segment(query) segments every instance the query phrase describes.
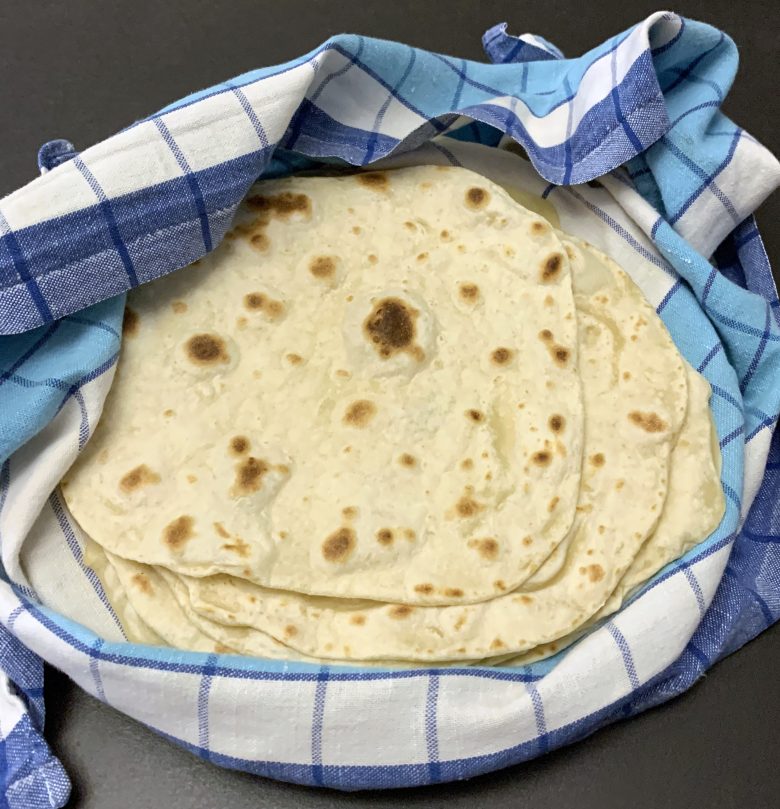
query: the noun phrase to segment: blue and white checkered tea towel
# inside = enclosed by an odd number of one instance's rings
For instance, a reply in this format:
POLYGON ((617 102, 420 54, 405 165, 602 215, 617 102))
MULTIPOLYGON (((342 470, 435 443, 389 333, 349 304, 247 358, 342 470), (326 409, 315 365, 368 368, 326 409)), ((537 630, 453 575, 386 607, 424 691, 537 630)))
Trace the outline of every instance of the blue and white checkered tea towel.
POLYGON ((491 64, 470 62, 358 36, 338 36, 289 64, 252 72, 182 100, 80 154, 64 141, 47 145, 40 154, 43 176, 0 202, 0 629, 0 665, 12 683, 0 695, 0 800, 15 808, 61 806, 68 793, 67 778, 42 742, 42 657, 63 670, 85 689, 202 757, 221 765, 297 782, 347 789, 406 786, 464 778, 538 755, 681 693, 718 660, 780 618, 780 432, 772 438, 780 407, 780 305, 752 213, 780 181, 777 160, 719 111, 736 69, 736 47, 724 33, 669 13, 658 13, 575 60, 537 36, 512 37, 499 25, 482 39, 491 64), (619 614, 555 659, 517 669, 458 668, 390 671, 207 655, 126 643, 98 580, 82 559, 78 531, 53 489, 94 428, 118 358, 124 291, 188 264, 219 243, 240 200, 257 176, 285 173, 333 157, 358 166, 387 157, 462 162, 472 140, 496 146, 503 133, 522 143, 538 174, 528 180, 556 207, 566 228, 580 228, 629 270, 665 321, 684 355, 711 381, 728 510, 718 531, 653 579, 619 614))

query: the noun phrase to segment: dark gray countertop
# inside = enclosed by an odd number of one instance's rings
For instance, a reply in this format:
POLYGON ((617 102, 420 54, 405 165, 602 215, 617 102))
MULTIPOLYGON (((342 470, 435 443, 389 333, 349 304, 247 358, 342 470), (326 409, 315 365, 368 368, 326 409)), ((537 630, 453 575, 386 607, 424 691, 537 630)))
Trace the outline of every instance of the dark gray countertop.
MULTIPOLYGON (((468 58, 482 59, 480 36, 488 26, 506 19, 515 33, 530 31, 546 36, 574 56, 662 7, 654 3, 613 0, 587 3, 549 0, 545 2, 453 0, 427 3, 423 0, 287 0, 235 2, 183 0, 92 3, 81 0, 25 3, 0 0, 0 110, 0 196, 36 176, 36 150, 44 140, 65 136, 82 149, 182 95, 258 66, 281 62, 316 46, 331 34, 347 31, 393 39, 468 58)), ((775 807, 780 793, 777 718, 780 714, 780 628, 776 627, 715 668, 688 694, 631 721, 602 730, 587 741, 528 763, 463 783, 391 793, 344 794, 290 786, 216 768, 169 744, 145 728, 85 695, 61 674, 50 670, 47 676, 47 736, 74 781, 72 809, 188 809, 196 807, 446 806, 450 809, 478 803, 488 809, 544 802, 587 809, 701 806, 711 809, 775 807)), ((775 0, 739 4, 733 0, 686 0, 675 7, 680 13, 712 23, 729 33, 741 48, 741 69, 724 108, 733 118, 777 153, 779 149, 777 29, 780 17, 775 0)), ((757 216, 771 257, 780 256, 780 195, 776 195, 757 216)))

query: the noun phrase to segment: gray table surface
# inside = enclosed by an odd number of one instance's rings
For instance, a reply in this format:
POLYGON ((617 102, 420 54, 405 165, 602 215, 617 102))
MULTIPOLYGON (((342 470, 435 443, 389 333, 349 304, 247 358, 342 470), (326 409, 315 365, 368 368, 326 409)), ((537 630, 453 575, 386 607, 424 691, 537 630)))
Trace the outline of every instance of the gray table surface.
MULTIPOLYGON (((262 65, 278 63, 313 48, 330 35, 345 31, 392 39, 467 58, 482 59, 480 36, 489 25, 506 20, 515 33, 529 31, 547 36, 571 56, 580 53, 658 9, 655 3, 614 0, 583 2, 513 0, 428 2, 424 0, 265 0, 222 2, 203 0, 134 1, 105 3, 83 1, 22 3, 0 0, 0 196, 35 177, 35 150, 45 140, 64 136, 82 149, 187 93, 262 65)), ((462 783, 388 793, 368 792, 345 794, 292 786, 216 768, 165 742, 150 731, 83 693, 58 671, 47 670, 47 737, 73 778, 72 809, 243 807, 418 806, 481 806, 492 809, 542 802, 588 809, 702 806, 712 809, 777 807, 780 802, 779 716, 780 627, 775 627, 715 668, 687 694, 636 719, 604 729, 586 741, 531 762, 462 783)), ((777 30, 780 16, 775 0, 739 3, 734 0, 683 0, 674 9, 687 16, 705 20, 728 32, 741 48, 741 68, 724 110, 777 154, 779 143, 777 30)), ((758 217, 771 258, 780 256, 780 194, 763 207, 758 217)))

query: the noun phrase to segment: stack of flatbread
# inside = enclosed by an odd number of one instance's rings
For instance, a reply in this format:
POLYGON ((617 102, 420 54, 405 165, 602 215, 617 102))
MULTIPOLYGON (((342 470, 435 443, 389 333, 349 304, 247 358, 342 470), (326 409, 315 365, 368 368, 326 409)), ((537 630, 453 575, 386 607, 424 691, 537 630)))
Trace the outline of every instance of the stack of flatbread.
POLYGON ((481 175, 459 168, 420 166, 390 171, 263 181, 252 187, 221 246, 194 265, 134 290, 127 299, 122 354, 97 430, 60 485, 67 507, 89 538, 86 559, 99 575, 130 640, 202 651, 377 665, 518 664, 553 654, 617 608, 631 591, 714 530, 724 510, 707 382, 685 362, 658 316, 626 273, 596 248, 562 232, 481 175))

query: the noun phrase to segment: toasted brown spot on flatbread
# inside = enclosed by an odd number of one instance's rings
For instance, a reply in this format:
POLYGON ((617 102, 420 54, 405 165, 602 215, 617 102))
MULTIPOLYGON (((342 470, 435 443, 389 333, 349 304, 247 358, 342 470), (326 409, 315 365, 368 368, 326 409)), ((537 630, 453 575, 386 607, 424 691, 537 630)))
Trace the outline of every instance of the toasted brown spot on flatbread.
POLYGON ((336 262, 334 258, 330 256, 317 256, 310 261, 309 268, 311 275, 318 279, 326 279, 334 276, 336 269, 336 262))
POLYGON ((235 455, 239 456, 246 452, 250 447, 250 441, 244 436, 234 436, 230 442, 230 452, 235 455))
POLYGON ((263 485, 263 478, 270 469, 268 463, 261 459, 250 456, 236 466, 236 476, 234 485, 231 491, 231 496, 235 498, 259 491, 263 485))
POLYGON ((354 519, 357 515, 358 511, 357 507, 353 506, 347 506, 342 509, 342 514, 346 520, 350 520, 354 519))
POLYGON ((433 593, 435 588, 432 584, 428 583, 422 583, 414 586, 414 591, 424 595, 429 595, 433 593))
POLYGON ((667 427, 666 423, 654 412, 631 411, 628 415, 629 420, 636 425, 647 432, 652 433, 663 432, 667 427))
POLYGON ((295 213, 309 215, 311 211, 311 200, 307 195, 299 193, 284 192, 273 196, 259 195, 254 195, 247 198, 246 203, 251 209, 282 219, 287 219, 295 213))
POLYGON ((443 229, 440 233, 440 237, 445 240, 451 239, 450 238, 450 233, 447 229, 443 229))
POLYGON ((630 381, 631 376, 630 372, 626 371, 622 374, 624 380, 628 381, 629 379, 630 381))
POLYGON ((415 320, 418 313, 397 297, 388 297, 377 302, 363 324, 363 330, 366 337, 383 359, 390 357, 399 352, 409 350, 413 345, 416 333, 415 320))
POLYGON ((473 468, 474 464, 473 460, 471 458, 467 458, 462 460, 460 465, 463 470, 469 470, 473 468))
POLYGON ((494 582, 494 586, 497 590, 502 591, 506 591, 507 587, 504 581, 499 579, 494 582))
POLYGON ((355 235, 360 235, 362 232, 362 228, 359 226, 353 226, 352 229, 352 233, 355 235))
POLYGON ((192 336, 186 343, 185 348, 188 357, 193 364, 204 366, 229 363, 229 357, 224 340, 219 335, 204 333, 192 336))
POLYGON ((213 526, 217 534, 221 537, 227 539, 231 537, 230 533, 226 530, 221 522, 214 522, 213 526))
POLYGON ((404 534, 406 539, 411 542, 416 539, 416 533, 412 528, 408 528, 404 530, 404 534))
POLYGON ((183 515, 170 522, 163 530, 163 542, 174 551, 180 550, 194 535, 194 519, 188 515, 183 515))
POLYGON ((244 558, 250 557, 250 546, 241 537, 236 537, 234 541, 235 542, 223 544, 222 549, 232 552, 244 558))
POLYGON ((603 525, 599 525, 597 530, 599 534, 604 534, 606 530, 605 526, 603 525))
POLYGON ((543 263, 540 275, 542 282, 547 283, 552 282, 558 278, 563 265, 563 256, 559 253, 553 253, 543 263))
POLYGON ((173 312, 177 314, 181 314, 187 311, 188 305, 184 302, 180 300, 172 301, 171 307, 173 312))
POLYGON ((299 365, 303 363, 303 358, 299 355, 295 353, 286 353, 286 359, 290 364, 295 365, 299 365))
POLYGON ((558 414, 553 414, 548 421, 548 425, 550 430, 555 433, 560 433, 564 429, 565 425, 565 421, 564 417, 558 414))
POLYGON ((195 475, 191 474, 187 474, 186 477, 187 482, 192 484, 196 483, 198 479, 195 475))
POLYGON ((506 644, 500 639, 502 638, 497 637, 491 642, 490 647, 493 651, 499 649, 506 648, 506 644))
POLYGON ((379 543, 383 545, 388 546, 392 544, 394 540, 394 534, 392 530, 388 528, 383 528, 378 530, 376 534, 376 538, 379 543))
POLYGON ((558 496, 554 496, 550 501, 548 504, 548 509, 547 509, 550 513, 556 508, 560 498, 558 496))
POLYGON ((363 172, 356 175, 357 181, 362 185, 376 191, 386 191, 389 185, 389 180, 388 175, 384 172, 363 172))
POLYGON ((360 626, 365 624, 366 619, 364 615, 359 613, 351 616, 350 618, 350 622, 355 625, 360 626))
POLYGON ((214 649, 215 653, 220 654, 230 654, 236 652, 232 648, 223 644, 217 641, 214 645, 214 649))
POLYGON ((489 192, 485 189, 476 186, 468 189, 465 196, 465 201, 468 208, 475 209, 479 209, 483 208, 488 204, 490 197, 489 192))
POLYGON ((459 287, 459 296, 465 301, 471 303, 475 302, 479 297, 479 287, 473 283, 462 283, 459 287))
POLYGON ((539 338, 544 342, 550 342, 553 338, 553 333, 548 329, 544 329, 538 333, 539 338))
POLYGON ((605 456, 601 453, 596 453, 590 457, 590 461, 593 466, 600 467, 605 464, 605 456))
POLYGON ((525 546, 530 546, 533 542, 533 540, 531 536, 525 536, 522 540, 522 544, 525 546))
POLYGON ((534 453, 531 457, 532 462, 536 465, 541 466, 548 466, 552 459, 551 453, 545 450, 541 450, 534 453))
POLYGON ((367 259, 370 264, 376 264, 378 261, 378 257, 374 254, 368 254, 367 259))
POLYGON ((498 347, 491 354, 491 361, 497 365, 506 365, 512 360, 514 353, 512 350, 504 347, 498 347))
POLYGON ((389 612, 390 617, 396 619, 406 619, 414 610, 414 608, 408 605, 401 604, 390 607, 389 612))
POLYGON ((251 235, 249 240, 251 245, 262 252, 267 251, 270 245, 270 240, 264 232, 258 231, 251 235))
POLYGON ((122 325, 122 333, 124 337, 133 337, 138 333, 139 327, 139 316, 134 310, 129 307, 125 307, 122 325))
POLYGON ((622 489, 625 484, 625 482, 623 479, 619 479, 615 484, 615 489, 618 490, 622 489))
POLYGON ((428 259, 429 255, 427 252, 423 252, 417 255, 417 261, 420 262, 424 261, 428 259))
POLYGON ((562 346, 556 344, 548 347, 555 363, 560 367, 565 367, 567 364, 570 357, 570 350, 562 346))
POLYGON ((172 409, 166 409, 163 413, 164 417, 169 418, 174 416, 176 412, 172 409))
POLYGON ((497 540, 492 538, 473 539, 468 541, 468 546, 476 550, 482 558, 493 561, 499 557, 500 546, 497 540))
POLYGON ((145 486, 159 483, 161 479, 159 475, 148 467, 146 464, 141 464, 124 475, 119 482, 119 488, 124 492, 128 494, 145 486))
POLYGON ((348 527, 342 527, 326 538, 322 546, 322 552, 323 556, 327 561, 335 563, 345 563, 354 550, 357 540, 354 530, 348 527))
POLYGON ((483 508, 482 504, 477 501, 468 494, 464 494, 457 502, 455 505, 455 510, 457 515, 462 518, 469 518, 474 516, 480 512, 483 508))
POLYGON ((467 417, 472 421, 476 423, 480 423, 485 419, 484 414, 480 411, 476 409, 470 409, 466 411, 467 417))
POLYGON ((131 580, 134 585, 145 594, 150 596, 154 594, 154 590, 151 583, 145 573, 137 573, 132 576, 131 580))
POLYGON ((376 404, 369 400, 357 400, 349 405, 346 410, 342 419, 343 423, 351 427, 362 428, 367 426, 377 412, 376 404))
POLYGON ((546 233, 550 230, 550 226, 544 221, 540 220, 532 221, 531 230, 532 234, 537 235, 541 235, 546 233))
POLYGON ((449 587, 451 588, 445 588, 444 593, 446 597, 455 598, 459 598, 463 597, 464 593, 461 588, 455 588, 449 587))
POLYGON ((454 628, 456 631, 461 629, 464 625, 466 623, 467 617, 464 613, 457 618, 454 628))
POLYGON ((604 569, 598 564, 593 564, 586 566, 581 566, 578 572, 582 575, 587 575, 588 579, 593 583, 596 583, 604 577, 605 573, 604 569))
POLYGON ((411 468, 416 466, 417 462, 416 457, 408 453, 404 453, 399 457, 399 461, 403 466, 411 468))
POLYGON ((298 631, 297 627, 290 624, 285 626, 284 631, 285 638, 289 638, 297 635, 298 631))

